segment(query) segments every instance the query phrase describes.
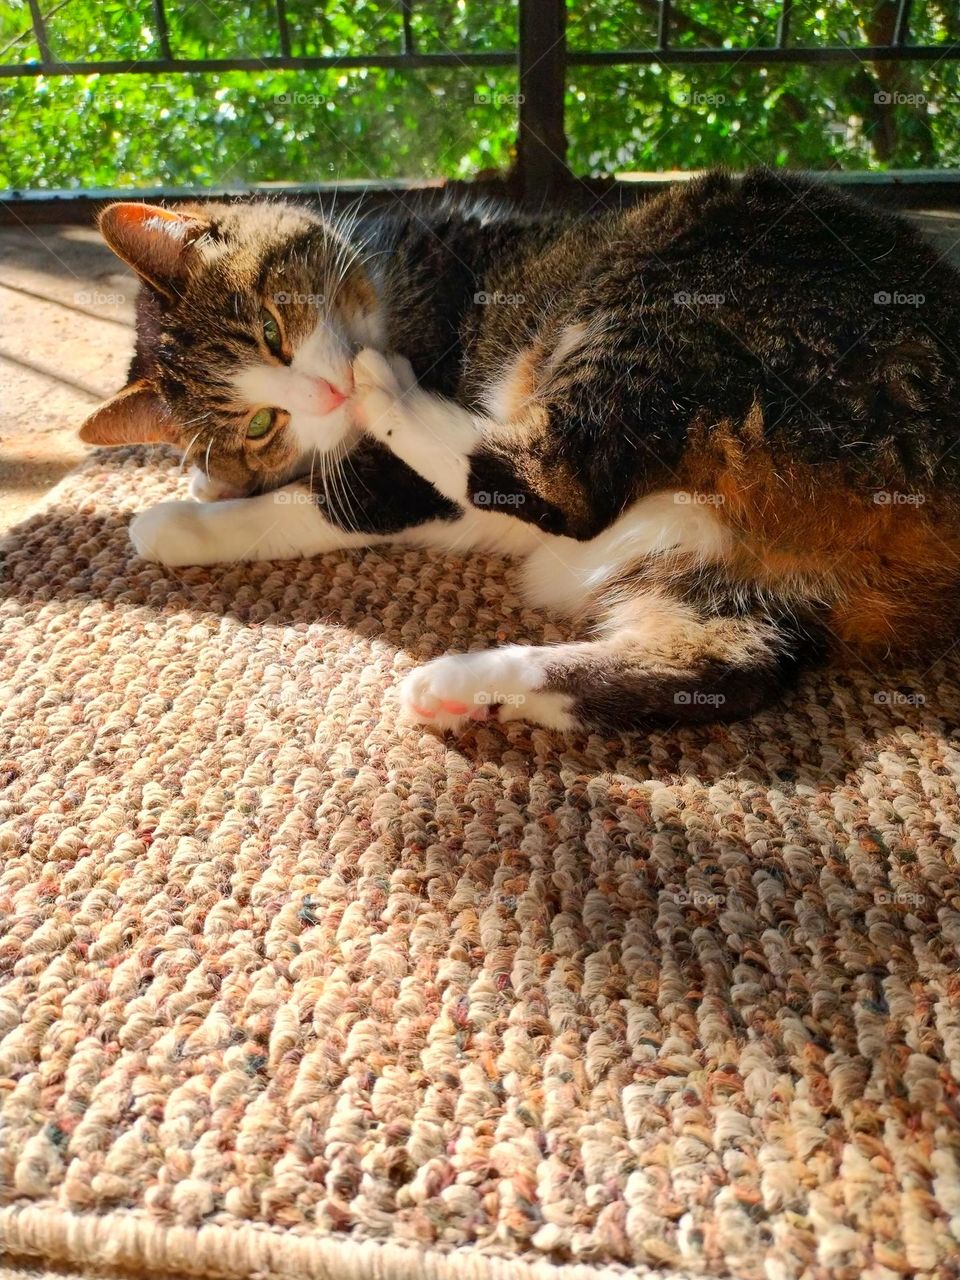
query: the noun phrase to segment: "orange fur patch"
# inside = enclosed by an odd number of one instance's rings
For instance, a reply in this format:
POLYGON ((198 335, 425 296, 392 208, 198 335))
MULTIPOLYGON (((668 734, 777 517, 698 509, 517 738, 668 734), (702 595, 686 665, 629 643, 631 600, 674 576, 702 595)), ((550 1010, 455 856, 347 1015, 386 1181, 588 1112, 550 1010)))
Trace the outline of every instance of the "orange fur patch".
POLYGON ((499 421, 510 422, 519 417, 529 408, 537 387, 537 372, 542 362, 542 350, 536 343, 521 350, 496 384, 496 411, 499 421))
POLYGON ((952 627, 960 584, 960 522, 955 511, 944 511, 932 493, 899 494, 893 488, 864 491, 844 482, 837 470, 776 460, 762 444, 762 424, 756 411, 737 434, 728 427, 702 433, 685 458, 683 482, 693 490, 717 496, 717 515, 737 534, 731 568, 746 581, 801 599, 821 602, 826 606, 825 623, 841 643, 863 650, 922 649, 926 640, 942 636, 946 613, 952 627))

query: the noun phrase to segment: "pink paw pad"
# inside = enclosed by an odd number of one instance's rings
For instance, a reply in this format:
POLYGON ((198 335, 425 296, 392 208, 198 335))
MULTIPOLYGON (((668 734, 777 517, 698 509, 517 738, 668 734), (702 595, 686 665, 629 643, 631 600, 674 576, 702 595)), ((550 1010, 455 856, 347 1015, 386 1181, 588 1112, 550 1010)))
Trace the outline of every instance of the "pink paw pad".
POLYGON ((438 704, 442 710, 453 715, 466 715, 470 710, 469 705, 460 701, 445 699, 441 699, 438 704))

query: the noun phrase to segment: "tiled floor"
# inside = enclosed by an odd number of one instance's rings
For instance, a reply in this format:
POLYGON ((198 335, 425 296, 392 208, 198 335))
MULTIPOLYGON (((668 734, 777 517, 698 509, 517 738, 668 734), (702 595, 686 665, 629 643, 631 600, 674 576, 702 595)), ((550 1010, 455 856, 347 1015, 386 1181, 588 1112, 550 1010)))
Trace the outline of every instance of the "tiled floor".
MULTIPOLYGON (((77 439, 77 428, 91 408, 122 385, 132 349, 134 278, 87 227, 55 226, 0 228, 0 528, 7 528, 23 516, 44 492, 81 460, 87 448, 77 439)), ((960 267, 960 213, 931 209, 912 215, 948 257, 960 267)))

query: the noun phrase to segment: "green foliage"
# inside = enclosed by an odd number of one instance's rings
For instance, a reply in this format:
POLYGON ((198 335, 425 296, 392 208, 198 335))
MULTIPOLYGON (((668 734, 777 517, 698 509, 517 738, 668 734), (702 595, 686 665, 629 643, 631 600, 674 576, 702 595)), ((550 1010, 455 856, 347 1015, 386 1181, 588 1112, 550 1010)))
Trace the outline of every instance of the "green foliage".
MULTIPOLYGON (((0 80, 0 110, 3 114, 0 186, 24 189, 216 185, 385 178, 463 177, 509 167, 516 146, 516 72, 455 66, 403 72, 373 68, 319 72, 252 71, 177 75, 104 75, 0 80)), ((818 168, 938 167, 960 162, 960 75, 955 60, 932 64, 858 63, 811 67, 701 66, 668 70, 660 66, 569 67, 566 121, 571 166, 583 174, 768 162, 818 168)), ((161 54, 150 0, 42 0, 54 56, 66 60, 157 58, 161 54)), ((286 0, 293 53, 307 56, 395 54, 403 47, 402 7, 396 0, 286 0)), ((208 0, 190 5, 168 0, 170 43, 177 58, 266 57, 280 52, 275 5, 269 0, 208 0)), ((516 42, 516 0, 414 0, 410 24, 418 52, 512 51, 516 42)), ((678 46, 748 47, 774 44, 780 5, 776 0, 687 0, 675 9, 672 42, 678 46)), ((569 0, 570 50, 649 48, 656 39, 658 0, 569 0)), ((821 5, 794 3, 791 39, 801 45, 882 43, 891 36, 896 0, 823 1, 821 5)), ((26 0, 6 0, 0 4, 0 62, 24 62, 38 58, 26 0)), ((954 0, 914 2, 913 40, 933 43, 960 40, 960 8, 954 0)))

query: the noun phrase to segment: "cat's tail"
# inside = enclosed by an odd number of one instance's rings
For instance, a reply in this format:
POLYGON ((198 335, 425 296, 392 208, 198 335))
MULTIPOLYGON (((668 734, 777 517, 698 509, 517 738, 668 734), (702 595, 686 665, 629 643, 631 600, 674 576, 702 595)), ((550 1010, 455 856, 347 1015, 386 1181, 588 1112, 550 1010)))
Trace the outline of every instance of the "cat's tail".
POLYGON ((594 640, 551 646, 514 646, 438 659, 412 672, 404 685, 404 700, 412 716, 452 727, 469 718, 521 719, 559 729, 623 732, 655 725, 745 717, 776 697, 793 679, 802 665, 820 657, 824 643, 814 615, 763 597, 749 586, 738 587, 696 574, 691 581, 640 587, 636 582, 608 592, 598 604, 599 626, 594 640))

